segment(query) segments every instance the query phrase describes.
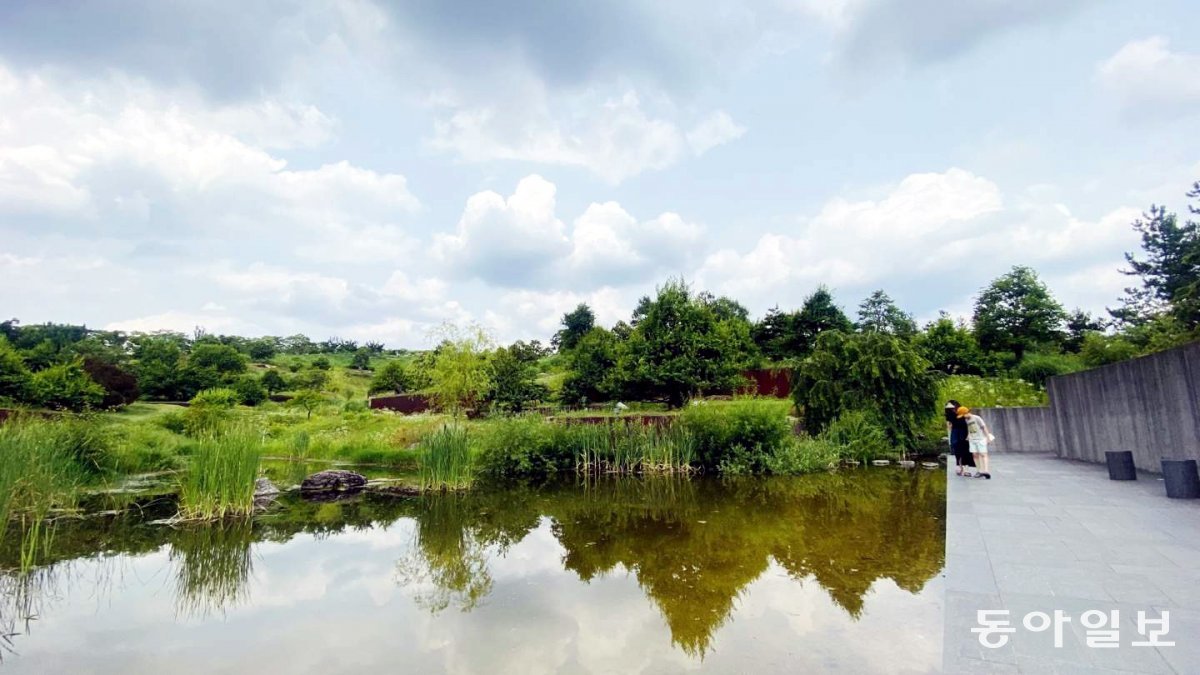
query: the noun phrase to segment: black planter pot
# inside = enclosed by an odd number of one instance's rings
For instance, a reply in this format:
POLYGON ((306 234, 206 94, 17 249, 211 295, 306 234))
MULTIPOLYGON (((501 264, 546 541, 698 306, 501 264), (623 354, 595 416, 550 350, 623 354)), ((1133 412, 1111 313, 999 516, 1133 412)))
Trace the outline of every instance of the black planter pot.
POLYGON ((1137 476, 1131 451, 1116 451, 1114 452, 1106 452, 1106 462, 1110 480, 1120 481, 1125 480, 1136 480, 1137 476))
POLYGON ((1197 469, 1197 460, 1169 459, 1162 459, 1161 462, 1166 491, 1168 498, 1181 499, 1191 499, 1200 498, 1200 474, 1197 469))

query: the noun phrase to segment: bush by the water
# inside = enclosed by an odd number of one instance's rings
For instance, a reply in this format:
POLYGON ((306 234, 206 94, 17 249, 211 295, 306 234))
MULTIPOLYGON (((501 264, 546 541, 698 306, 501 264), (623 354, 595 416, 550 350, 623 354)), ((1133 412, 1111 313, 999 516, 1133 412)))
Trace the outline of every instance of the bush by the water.
POLYGON ((839 456, 846 458, 851 458, 863 461, 888 457, 894 453, 881 424, 873 412, 864 410, 850 410, 842 413, 827 427, 820 439, 839 449, 839 456))
POLYGON ((706 470, 719 469, 723 463, 728 465, 749 463, 748 472, 760 472, 765 470, 764 457, 787 443, 793 438, 793 430, 780 401, 763 399, 743 399, 724 405, 701 403, 688 406, 680 416, 680 424, 693 436, 698 463, 706 470))

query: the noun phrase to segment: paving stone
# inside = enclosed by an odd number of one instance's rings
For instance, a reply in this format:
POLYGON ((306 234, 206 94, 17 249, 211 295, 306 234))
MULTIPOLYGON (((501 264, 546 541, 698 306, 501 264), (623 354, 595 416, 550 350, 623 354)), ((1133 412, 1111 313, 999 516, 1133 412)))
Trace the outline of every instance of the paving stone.
POLYGON ((947 504, 946 623, 944 638, 944 668, 946 673, 1200 673, 1200 501, 1166 500, 1161 483, 1148 474, 1133 482, 1110 482, 1102 466, 1062 460, 1046 454, 996 454, 993 458, 995 481, 962 480, 950 475, 947 504), (1121 646, 1113 650, 1089 647, 1081 616, 1089 610, 1118 611, 1121 646), (978 609, 1005 609, 1015 630, 1006 646, 997 650, 981 646, 975 633, 978 609), (1131 642, 1143 639, 1135 626, 1138 610, 1156 618, 1163 610, 1171 613, 1170 633, 1163 639, 1176 641, 1173 647, 1133 647, 1131 642), (1052 631, 1026 631, 1021 621, 1027 612, 1040 611, 1052 615, 1056 609, 1065 612, 1070 620, 1064 627, 1062 647, 1054 647, 1052 631))

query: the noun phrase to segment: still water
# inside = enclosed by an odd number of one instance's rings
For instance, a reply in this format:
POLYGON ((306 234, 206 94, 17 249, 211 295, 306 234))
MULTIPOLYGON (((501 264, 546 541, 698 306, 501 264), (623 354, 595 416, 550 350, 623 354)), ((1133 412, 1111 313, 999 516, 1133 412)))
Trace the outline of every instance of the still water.
MULTIPOLYGON (((828 475, 764 479, 608 479, 535 486, 480 487, 467 494, 396 498, 365 494, 340 503, 310 503, 288 494, 266 514, 241 525, 177 528, 148 524, 173 508, 159 499, 123 515, 59 524, 49 561, 26 576, 0 573, 0 632, 5 633, 0 671, 15 673, 358 673, 366 669, 418 673, 658 673, 935 672, 940 668, 945 495, 944 473, 867 469, 828 475)), ((3 550, 0 565, 10 566, 13 552, 3 550)))

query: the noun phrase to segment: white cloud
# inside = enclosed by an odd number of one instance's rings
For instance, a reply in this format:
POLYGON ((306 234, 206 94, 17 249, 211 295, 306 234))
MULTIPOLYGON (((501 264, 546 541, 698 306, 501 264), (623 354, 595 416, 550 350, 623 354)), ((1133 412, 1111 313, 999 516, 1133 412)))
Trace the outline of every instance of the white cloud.
POLYGON ((210 332, 231 332, 252 335, 257 332, 253 326, 248 325, 218 311, 209 311, 194 313, 173 310, 162 313, 112 322, 105 325, 106 330, 149 333, 166 330, 190 334, 196 327, 201 327, 210 332))
POLYGON ((642 280, 661 272, 681 272, 688 268, 703 244, 701 228, 670 211, 641 224, 616 202, 592 203, 568 231, 556 214, 555 185, 535 174, 521 180, 513 194, 507 198, 489 190, 470 197, 454 234, 435 235, 432 253, 437 260, 457 270, 460 276, 474 277, 503 286, 516 287, 545 283, 572 286, 622 285, 642 280))
POLYGON ((1121 104, 1129 113, 1152 118, 1167 114, 1200 111, 1200 53, 1192 53, 1171 51, 1167 37, 1155 36, 1129 42, 1113 55, 1098 65, 1096 75, 1100 82, 1115 95, 1121 104))
POLYGON ((379 173, 341 161, 312 168, 291 168, 285 160, 271 154, 263 147, 297 147, 325 141, 335 125, 316 107, 269 99, 251 104, 213 107, 186 90, 159 91, 144 83, 117 76, 95 81, 67 81, 31 74, 22 74, 0 67, 0 212, 49 217, 48 224, 62 230, 104 232, 109 235, 144 236, 147 222, 168 223, 156 234, 168 236, 199 232, 274 235, 286 230, 288 239, 312 246, 334 245, 361 233, 372 237, 420 208, 403 175, 379 173))
POLYGON ((699 284, 714 291, 733 295, 762 309, 777 302, 796 303, 817 284, 824 283, 862 293, 880 285, 906 284, 933 275, 957 289, 973 289, 982 286, 989 278, 1015 264, 1037 264, 1053 275, 1095 259, 1110 259, 1114 269, 1122 251, 1137 246, 1128 224, 1138 215, 1136 209, 1118 208, 1095 220, 1076 217, 1062 204, 1040 202, 1030 195, 1022 195, 1006 206, 996 183, 954 167, 944 173, 911 174, 878 200, 832 199, 815 217, 806 221, 801 235, 766 233, 746 253, 727 248, 709 255, 697 274, 699 284))
POLYGON ((471 196, 458 223, 456 233, 451 235, 436 235, 433 248, 435 259, 453 265, 462 272, 499 283, 510 284, 528 281, 549 263, 569 251, 564 225, 555 215, 555 185, 537 175, 529 175, 519 182, 514 193, 507 198, 491 191, 481 192, 471 196))
POLYGON ((587 303, 596 316, 597 325, 610 326, 621 320, 628 320, 636 300, 636 294, 607 287, 602 287, 591 292, 581 293, 566 291, 542 291, 524 290, 507 292, 500 296, 494 308, 485 314, 484 323, 502 340, 527 339, 539 339, 544 341, 558 330, 563 315, 583 303, 587 303))
POLYGON ((712 113, 697 124, 687 134, 687 140, 694 152, 698 155, 702 154, 715 147, 731 142, 740 138, 745 134, 746 128, 737 124, 727 112, 720 110, 712 113))
POLYGON ((663 169, 680 161, 688 149, 699 155, 716 146, 736 139, 745 132, 725 111, 717 111, 702 120, 686 135, 673 120, 648 113, 637 93, 631 89, 618 96, 601 99, 596 91, 553 100, 540 84, 531 86, 528 95, 516 97, 513 103, 470 108, 456 108, 449 116, 438 119, 430 146, 470 162, 514 160, 585 168, 614 185, 646 171, 663 169))

